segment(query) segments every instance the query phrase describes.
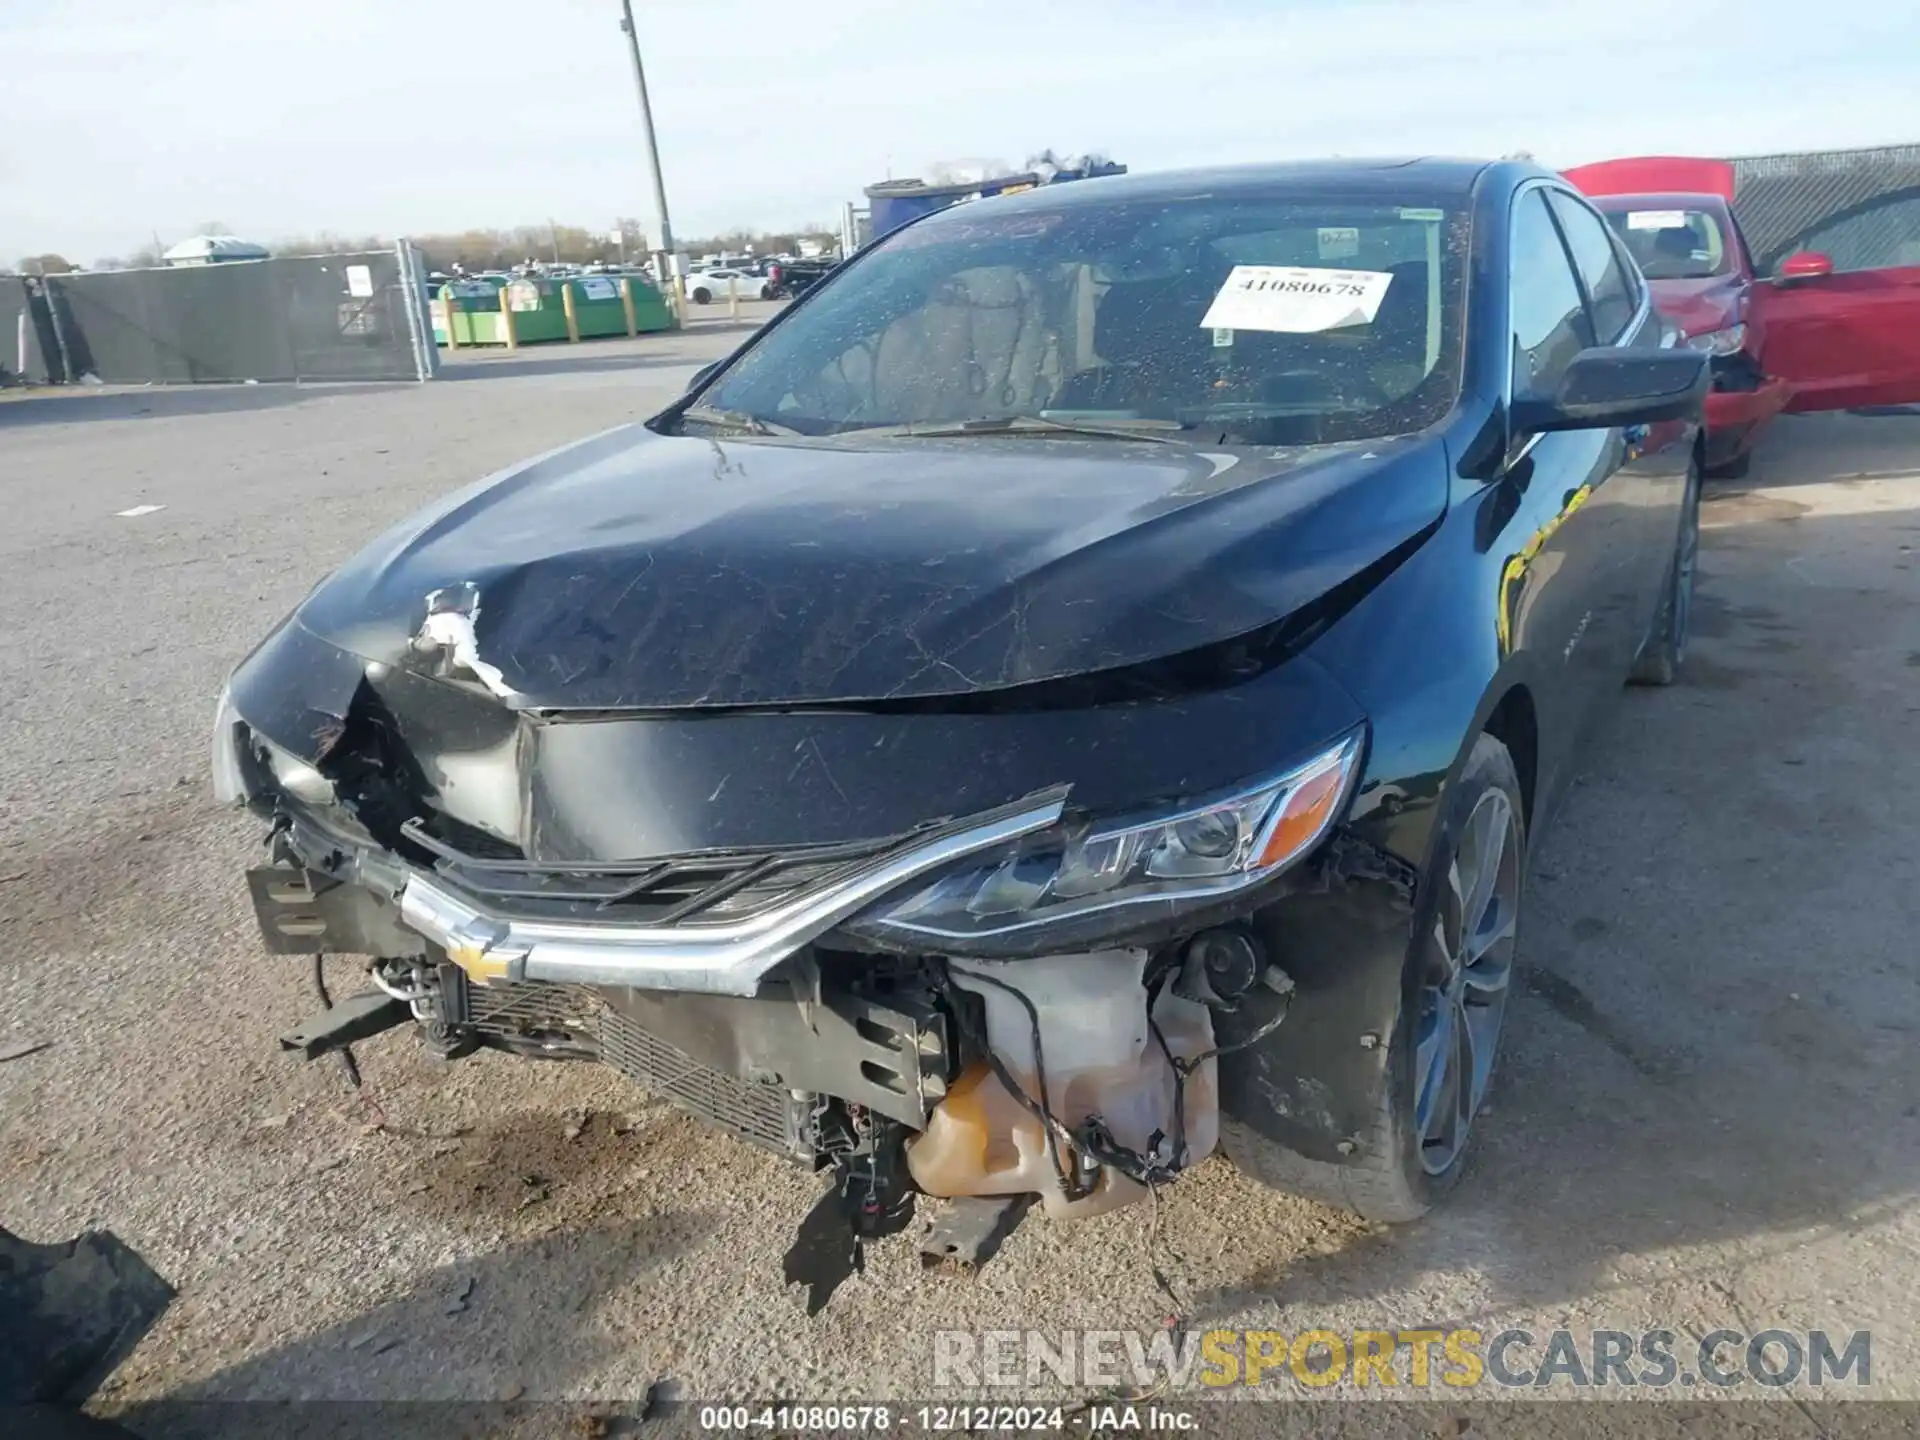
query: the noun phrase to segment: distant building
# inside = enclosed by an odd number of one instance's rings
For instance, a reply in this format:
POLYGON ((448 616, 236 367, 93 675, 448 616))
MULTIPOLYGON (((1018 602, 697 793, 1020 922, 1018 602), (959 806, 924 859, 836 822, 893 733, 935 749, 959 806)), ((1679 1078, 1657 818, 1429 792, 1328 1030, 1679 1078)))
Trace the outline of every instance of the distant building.
POLYGON ((963 178, 932 185, 919 178, 888 180, 866 187, 869 236, 876 238, 920 216, 964 202, 1060 182, 1126 173, 1127 167, 1094 154, 1059 157, 1049 150, 1029 159, 1026 171, 996 175, 981 167, 960 167, 974 172, 963 178))
POLYGON ((271 259, 270 252, 264 247, 232 236, 220 235, 200 235, 183 240, 166 251, 162 258, 167 266, 190 266, 239 261, 271 259))

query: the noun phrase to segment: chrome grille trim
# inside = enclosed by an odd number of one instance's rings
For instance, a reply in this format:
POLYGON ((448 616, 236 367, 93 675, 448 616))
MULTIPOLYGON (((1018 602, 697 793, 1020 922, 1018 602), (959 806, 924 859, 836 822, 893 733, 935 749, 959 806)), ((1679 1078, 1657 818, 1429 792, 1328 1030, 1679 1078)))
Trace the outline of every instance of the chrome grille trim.
POLYGON ((1056 791, 879 860, 869 867, 731 922, 654 925, 616 921, 535 919, 512 916, 453 892, 435 877, 412 873, 401 896, 401 920, 442 947, 450 959, 480 984, 529 980, 752 996, 766 973, 812 940, 903 884, 974 853, 989 850, 1057 823, 1064 812, 1065 791, 1056 791))

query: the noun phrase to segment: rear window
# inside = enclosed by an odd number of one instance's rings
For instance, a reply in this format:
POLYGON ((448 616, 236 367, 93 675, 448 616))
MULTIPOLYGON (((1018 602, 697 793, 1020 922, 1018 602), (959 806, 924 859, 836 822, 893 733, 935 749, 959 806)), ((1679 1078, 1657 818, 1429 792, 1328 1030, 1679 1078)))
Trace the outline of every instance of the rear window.
POLYGON ((1710 211, 1681 208, 1637 208, 1601 206, 1601 210, 1649 280, 1706 278, 1730 273, 1732 266, 1731 246, 1721 220, 1710 211))
POLYGON ((865 253, 764 336, 702 398, 702 404, 818 436, 889 427, 1017 419, 1155 421, 1254 443, 1316 443, 1404 434, 1444 417, 1457 394, 1467 216, 1427 195, 1371 199, 1235 192, 1166 200, 1040 205, 974 202, 900 230, 865 253))

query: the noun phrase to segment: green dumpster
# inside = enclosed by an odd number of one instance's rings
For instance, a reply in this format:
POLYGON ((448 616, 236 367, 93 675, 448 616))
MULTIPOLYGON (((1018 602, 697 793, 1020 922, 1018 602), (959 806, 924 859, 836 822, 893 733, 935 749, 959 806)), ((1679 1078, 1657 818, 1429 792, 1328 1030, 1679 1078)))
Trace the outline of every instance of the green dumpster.
POLYGON ((490 345, 507 343, 500 316, 500 294, 507 282, 506 277, 480 277, 449 282, 443 288, 436 306, 445 312, 443 326, 441 314, 436 314, 436 340, 444 343, 443 334, 450 333, 452 340, 459 345, 490 345))
POLYGON ((640 334, 672 329, 673 320, 664 298, 644 274, 576 276, 564 282, 572 289, 579 335, 584 339, 627 334, 626 306, 620 294, 623 279, 631 291, 635 331, 640 334))
POLYGON ((623 281, 631 296, 634 334, 671 330, 674 320, 663 296, 643 273, 568 277, 537 277, 508 281, 489 278, 451 282, 444 289, 435 316, 436 340, 449 333, 457 345, 487 345, 507 343, 501 312, 503 305, 511 312, 514 341, 522 345, 570 339, 567 312, 570 297, 578 337, 584 339, 628 335, 627 302, 622 293, 623 281))

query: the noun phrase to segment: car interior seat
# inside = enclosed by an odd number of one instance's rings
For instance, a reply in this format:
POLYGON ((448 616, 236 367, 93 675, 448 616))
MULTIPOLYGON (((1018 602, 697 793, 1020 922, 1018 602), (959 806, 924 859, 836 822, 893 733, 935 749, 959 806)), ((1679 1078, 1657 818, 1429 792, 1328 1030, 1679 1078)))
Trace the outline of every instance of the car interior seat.
POLYGON ((1650 254, 1642 265, 1647 278, 1684 278, 1692 271, 1694 264, 1693 254, 1698 242, 1691 228, 1682 227, 1666 227, 1654 232, 1650 254))
POLYGON ((1386 271, 1392 277, 1368 333, 1368 375, 1385 400, 1397 400, 1417 388, 1429 371, 1428 349, 1430 265, 1424 259, 1395 263, 1386 271))

